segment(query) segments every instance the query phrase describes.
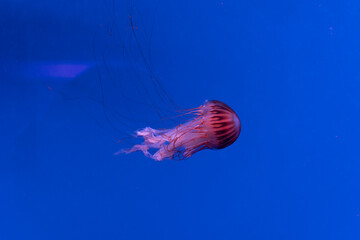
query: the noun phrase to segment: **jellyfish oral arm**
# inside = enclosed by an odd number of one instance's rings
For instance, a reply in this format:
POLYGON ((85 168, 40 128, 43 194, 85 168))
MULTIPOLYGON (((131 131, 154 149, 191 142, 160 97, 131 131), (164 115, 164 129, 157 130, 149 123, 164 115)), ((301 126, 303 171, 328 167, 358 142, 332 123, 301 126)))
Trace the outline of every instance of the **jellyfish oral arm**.
POLYGON ((183 159, 188 158, 196 152, 206 148, 206 137, 200 129, 200 125, 199 121, 191 121, 185 124, 180 125, 172 129, 158 130, 148 127, 145 128, 136 132, 136 135, 144 138, 144 142, 140 144, 134 145, 131 149, 125 150, 120 151, 122 152, 129 153, 137 151, 142 151, 144 155, 158 161, 161 161, 167 158, 172 159, 183 159), (158 149, 154 154, 149 153, 149 149, 158 149))

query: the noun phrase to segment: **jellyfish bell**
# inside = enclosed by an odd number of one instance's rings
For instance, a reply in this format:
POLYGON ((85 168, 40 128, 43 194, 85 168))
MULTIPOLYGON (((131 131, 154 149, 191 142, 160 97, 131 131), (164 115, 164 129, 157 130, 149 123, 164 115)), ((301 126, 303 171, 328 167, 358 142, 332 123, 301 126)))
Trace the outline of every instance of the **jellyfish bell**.
POLYGON ((146 156, 159 161, 166 159, 187 159, 197 152, 206 149, 221 149, 226 147, 235 142, 239 135, 241 130, 241 125, 240 120, 234 110, 224 103, 216 100, 207 101, 202 105, 194 109, 187 110, 185 114, 190 114, 194 116, 192 119, 171 129, 154 129, 150 127, 145 128, 136 132, 136 136, 144 138, 144 141, 140 144, 135 144, 132 148, 123 150, 119 152, 130 153, 137 151, 142 151, 146 156), (155 148, 156 152, 152 154, 148 151, 155 148))

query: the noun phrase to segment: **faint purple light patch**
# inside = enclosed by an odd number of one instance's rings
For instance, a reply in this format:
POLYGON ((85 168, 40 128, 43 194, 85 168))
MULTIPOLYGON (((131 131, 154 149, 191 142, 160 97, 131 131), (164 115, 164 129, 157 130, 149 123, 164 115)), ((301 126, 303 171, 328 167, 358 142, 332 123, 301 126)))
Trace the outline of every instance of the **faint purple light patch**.
POLYGON ((89 63, 74 63, 46 62, 34 62, 36 63, 31 63, 27 65, 25 72, 26 78, 53 79, 71 80, 77 77, 94 65, 95 64, 89 63))
POLYGON ((54 64, 50 65, 43 65, 39 67, 40 72, 39 73, 44 76, 48 77, 57 78, 74 78, 76 77, 83 72, 88 69, 89 66, 85 64, 54 64))

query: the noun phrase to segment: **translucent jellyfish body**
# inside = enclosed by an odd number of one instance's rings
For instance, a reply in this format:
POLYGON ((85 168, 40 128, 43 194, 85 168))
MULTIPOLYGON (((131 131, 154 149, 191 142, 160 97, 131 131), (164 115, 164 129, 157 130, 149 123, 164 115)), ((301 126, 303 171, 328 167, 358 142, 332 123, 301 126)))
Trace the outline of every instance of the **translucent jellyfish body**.
POLYGON ((187 110, 186 114, 193 114, 194 118, 171 129, 155 129, 147 127, 136 132, 136 136, 142 137, 145 140, 140 144, 135 145, 131 148, 120 152, 130 153, 137 151, 142 151, 146 156, 159 161, 166 159, 187 159, 197 152, 206 149, 221 149, 226 147, 235 142, 239 135, 241 130, 241 125, 240 120, 236 113, 229 106, 222 102, 215 100, 207 101, 196 109, 187 110), (154 149, 155 153, 151 154, 148 149, 154 149))

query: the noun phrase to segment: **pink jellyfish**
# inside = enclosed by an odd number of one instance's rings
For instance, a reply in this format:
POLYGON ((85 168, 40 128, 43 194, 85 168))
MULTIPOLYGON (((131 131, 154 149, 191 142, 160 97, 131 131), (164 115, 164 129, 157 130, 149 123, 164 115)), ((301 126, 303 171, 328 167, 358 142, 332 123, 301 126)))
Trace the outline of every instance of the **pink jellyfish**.
POLYGON ((150 127, 145 128, 136 132, 136 136, 141 136, 145 140, 140 144, 134 145, 131 149, 119 151, 129 153, 136 151, 142 151, 144 155, 158 161, 161 161, 167 158, 172 159, 187 159, 197 152, 204 149, 221 149, 226 147, 235 142, 239 135, 241 130, 241 124, 238 116, 229 106, 222 102, 216 100, 212 100, 194 109, 187 110, 185 114, 192 114, 196 117, 185 123, 179 125, 171 129, 154 129, 150 127), (153 149, 158 150, 153 154, 149 153, 149 149, 153 149))

